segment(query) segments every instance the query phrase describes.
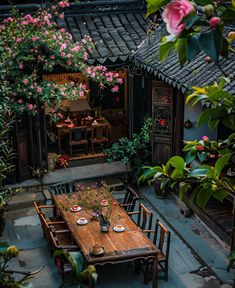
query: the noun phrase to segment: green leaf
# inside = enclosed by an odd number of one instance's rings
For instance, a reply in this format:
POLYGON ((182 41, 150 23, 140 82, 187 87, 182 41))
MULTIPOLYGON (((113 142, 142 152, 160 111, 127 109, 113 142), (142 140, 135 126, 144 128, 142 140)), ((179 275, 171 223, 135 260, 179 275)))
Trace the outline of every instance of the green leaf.
POLYGON ((155 12, 170 2, 170 0, 146 0, 147 4, 147 10, 146 17, 147 17, 155 12))
POLYGON ((198 35, 190 35, 188 38, 186 50, 186 56, 189 61, 192 61, 200 52, 201 51, 198 44, 198 35))
POLYGON ((191 171, 189 173, 187 177, 187 178, 194 177, 205 177, 207 175, 208 171, 208 169, 206 168, 196 168, 191 171))
POLYGON ((234 22, 235 24, 235 8, 230 7, 226 9, 225 9, 221 16, 220 15, 221 20, 222 20, 226 22, 234 22))
POLYGON ((192 27, 195 23, 197 21, 200 19, 200 16, 194 14, 191 14, 187 15, 187 16, 183 18, 182 22, 186 24, 186 27, 184 28, 188 29, 192 27))
POLYGON ((183 200, 183 198, 185 194, 191 186, 192 185, 188 183, 184 183, 184 184, 180 186, 179 194, 180 200, 183 200))
POLYGON ((197 120, 197 125, 199 126, 203 123, 208 122, 210 113, 213 109, 212 107, 211 109, 207 109, 202 112, 199 116, 197 120))
POLYGON ((207 153, 205 152, 200 152, 202 153, 197 153, 198 158, 201 163, 202 163, 206 160, 207 156, 207 153))
POLYGON ((178 53, 178 56, 180 64, 182 65, 187 61, 186 52, 187 38, 185 37, 181 37, 183 38, 178 38, 176 45, 176 49, 178 53))
POLYGON ((224 168, 228 163, 232 155, 232 153, 230 153, 225 155, 224 155, 216 161, 215 166, 215 170, 216 176, 218 176, 219 177, 221 173, 224 168))
POLYGON ((211 30, 202 32, 199 37, 199 46, 202 51, 209 56, 216 62, 218 62, 219 55, 222 47, 223 37, 222 33, 215 29, 213 29, 211 30))
POLYGON ((213 193, 213 197, 221 202, 223 202, 224 198, 227 196, 228 192, 228 191, 222 188, 218 189, 216 189, 213 193))
POLYGON ((195 159, 196 158, 197 150, 194 149, 190 151, 186 154, 186 163, 188 164, 192 163, 195 159))
POLYGON ((174 168, 177 168, 181 170, 184 170, 185 164, 185 162, 183 158, 179 156, 175 156, 171 157, 168 161, 174 168))
POLYGON ((235 116, 234 114, 230 114, 232 115, 229 115, 225 117, 222 119, 222 123, 227 127, 233 130, 235 126, 235 116))
POLYGON ((198 191, 196 199, 196 203, 200 208, 204 208, 208 202, 211 197, 213 193, 214 192, 210 189, 205 189, 203 188, 198 191))
POLYGON ((159 53, 160 61, 164 61, 168 55, 170 51, 175 45, 176 41, 172 41, 174 42, 167 42, 161 43, 159 49, 159 53))
POLYGON ((210 94, 208 99, 211 101, 216 101, 214 100, 218 101, 227 98, 225 99, 233 100, 234 96, 233 98, 233 95, 225 91, 221 90, 218 90, 210 94))
POLYGON ((179 179, 182 178, 183 174, 183 170, 181 169, 176 169, 178 168, 174 169, 170 176, 173 180, 179 179))

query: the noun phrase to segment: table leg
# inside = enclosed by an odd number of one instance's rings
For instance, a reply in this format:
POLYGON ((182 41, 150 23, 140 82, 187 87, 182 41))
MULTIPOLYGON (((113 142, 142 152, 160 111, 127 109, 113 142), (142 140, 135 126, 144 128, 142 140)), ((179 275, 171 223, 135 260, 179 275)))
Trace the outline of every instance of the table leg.
POLYGON ((152 277, 152 288, 157 288, 158 286, 157 272, 158 268, 158 255, 156 255, 158 254, 154 255, 153 260, 152 277))

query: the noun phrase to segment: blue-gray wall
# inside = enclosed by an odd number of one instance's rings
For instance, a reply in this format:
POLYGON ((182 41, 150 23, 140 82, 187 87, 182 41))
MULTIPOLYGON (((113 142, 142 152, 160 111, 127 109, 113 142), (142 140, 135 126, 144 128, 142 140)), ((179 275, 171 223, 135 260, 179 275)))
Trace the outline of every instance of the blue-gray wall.
POLYGON ((207 136, 212 140, 216 140, 217 138, 217 129, 212 129, 214 130, 209 129, 207 124, 206 123, 197 127, 196 124, 197 119, 202 110, 202 106, 198 105, 192 108, 190 105, 186 105, 185 103, 184 117, 184 121, 187 121, 188 119, 192 122, 193 126, 192 128, 188 129, 184 128, 183 140, 193 140, 197 139, 198 140, 202 138, 202 136, 206 135, 207 136))

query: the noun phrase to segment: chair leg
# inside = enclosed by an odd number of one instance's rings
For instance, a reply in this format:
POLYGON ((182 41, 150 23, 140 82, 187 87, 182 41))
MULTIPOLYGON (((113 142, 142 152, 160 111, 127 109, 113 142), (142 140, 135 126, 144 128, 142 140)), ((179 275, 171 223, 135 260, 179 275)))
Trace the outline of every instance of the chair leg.
POLYGON ((150 267, 149 262, 150 261, 146 260, 144 272, 144 284, 148 284, 149 280, 149 271, 150 267))
POLYGON ((164 264, 164 280, 167 281, 168 281, 168 264, 167 260, 164 264))

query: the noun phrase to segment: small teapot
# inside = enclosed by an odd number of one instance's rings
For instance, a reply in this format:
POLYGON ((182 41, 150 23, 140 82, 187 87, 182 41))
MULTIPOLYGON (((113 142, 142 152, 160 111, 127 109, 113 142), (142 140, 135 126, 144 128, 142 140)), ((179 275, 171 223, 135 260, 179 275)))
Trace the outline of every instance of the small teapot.
POLYGON ((99 246, 101 245, 96 244, 94 245, 93 245, 91 250, 92 254, 96 255, 102 253, 103 251, 103 247, 99 246))

